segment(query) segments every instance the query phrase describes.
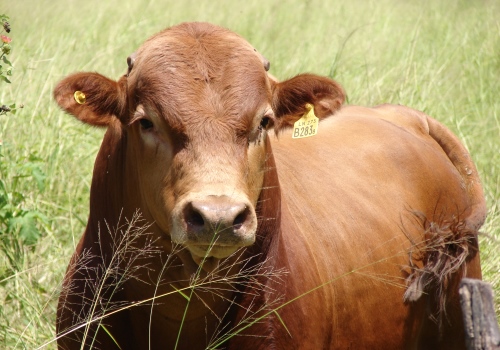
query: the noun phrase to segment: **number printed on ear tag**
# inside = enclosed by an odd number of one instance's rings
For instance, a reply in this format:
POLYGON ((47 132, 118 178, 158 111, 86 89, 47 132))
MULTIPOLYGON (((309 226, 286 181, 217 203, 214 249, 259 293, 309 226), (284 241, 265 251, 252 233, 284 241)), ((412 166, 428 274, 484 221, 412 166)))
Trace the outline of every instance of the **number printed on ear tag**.
POLYGON ((306 104, 307 111, 301 118, 294 123, 293 133, 292 134, 292 138, 303 138, 312 136, 316 135, 318 131, 319 119, 315 116, 314 111, 314 106, 310 104, 306 104))

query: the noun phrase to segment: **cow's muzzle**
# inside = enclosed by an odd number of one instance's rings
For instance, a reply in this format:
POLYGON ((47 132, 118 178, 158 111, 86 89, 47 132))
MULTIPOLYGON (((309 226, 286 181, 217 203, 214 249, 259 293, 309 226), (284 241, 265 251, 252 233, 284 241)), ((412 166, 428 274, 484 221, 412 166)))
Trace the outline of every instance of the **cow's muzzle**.
POLYGON ((211 195, 201 198, 197 197, 183 202, 177 213, 177 221, 179 227, 175 227, 171 235, 174 242, 180 243, 188 248, 193 256, 200 257, 214 257, 219 259, 227 257, 240 248, 254 243, 257 226, 257 219, 253 205, 248 201, 224 195, 220 196, 211 195))

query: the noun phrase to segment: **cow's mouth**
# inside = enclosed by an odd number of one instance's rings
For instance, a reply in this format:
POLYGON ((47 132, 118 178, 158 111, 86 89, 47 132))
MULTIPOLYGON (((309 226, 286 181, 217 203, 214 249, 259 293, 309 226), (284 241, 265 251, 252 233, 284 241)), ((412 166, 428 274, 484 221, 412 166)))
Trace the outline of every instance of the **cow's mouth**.
POLYGON ((215 244, 213 245, 187 245, 187 247, 191 253, 191 254, 196 256, 202 259, 204 258, 213 257, 220 259, 226 258, 231 255, 241 247, 237 246, 221 245, 215 244))
POLYGON ((209 257, 201 258, 196 256, 192 254, 193 261, 203 270, 208 273, 210 273, 217 269, 219 265, 219 259, 213 257, 209 257))
POLYGON ((236 246, 206 245, 188 245, 187 248, 191 254, 193 261, 205 271, 210 272, 214 271, 218 266, 220 258, 221 260, 230 256, 241 247, 236 246))

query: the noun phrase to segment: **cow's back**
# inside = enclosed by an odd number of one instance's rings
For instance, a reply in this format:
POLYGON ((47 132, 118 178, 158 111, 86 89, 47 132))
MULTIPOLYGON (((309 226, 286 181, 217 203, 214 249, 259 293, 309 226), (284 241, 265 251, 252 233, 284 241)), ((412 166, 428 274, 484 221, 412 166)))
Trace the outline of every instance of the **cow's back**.
MULTIPOLYGON (((320 124, 318 135, 303 139, 292 139, 289 131, 281 135, 272 144, 283 197, 282 221, 284 246, 293 253, 289 258, 291 274, 297 283, 292 286, 292 280, 287 280, 289 297, 304 293, 324 283, 331 282, 282 310, 284 319, 297 317, 302 313, 315 314, 306 325, 296 322, 309 335, 302 347, 400 348, 414 345, 420 337, 420 346, 438 345, 425 340, 437 336, 438 325, 424 321, 430 315, 424 315, 426 309, 438 310, 439 298, 431 300, 423 295, 403 304, 409 274, 420 268, 423 262, 416 261, 424 246, 436 242, 422 243, 430 236, 424 232, 431 227, 448 227, 451 222, 466 222, 471 213, 474 201, 466 189, 466 182, 440 145, 429 134, 429 126, 424 114, 402 107, 384 106, 378 108, 346 107, 320 124)), ((457 332, 458 305, 453 298, 457 293, 453 293, 448 306, 448 318, 443 327, 444 332, 457 332)), ((480 277, 478 258, 469 263, 469 275, 480 277)))

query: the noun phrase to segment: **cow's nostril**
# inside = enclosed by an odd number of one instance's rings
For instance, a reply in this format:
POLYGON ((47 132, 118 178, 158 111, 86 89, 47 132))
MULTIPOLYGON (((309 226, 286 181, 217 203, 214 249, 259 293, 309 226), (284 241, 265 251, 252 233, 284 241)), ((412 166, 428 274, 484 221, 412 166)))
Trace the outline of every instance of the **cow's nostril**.
POLYGON ((192 205, 188 205, 184 211, 184 215, 186 223, 192 226, 197 227, 203 227, 205 224, 203 217, 192 205))
POLYGON ((247 219, 248 214, 248 210, 246 208, 245 210, 238 214, 234 220, 233 223, 233 229, 237 230, 241 228, 247 219))

